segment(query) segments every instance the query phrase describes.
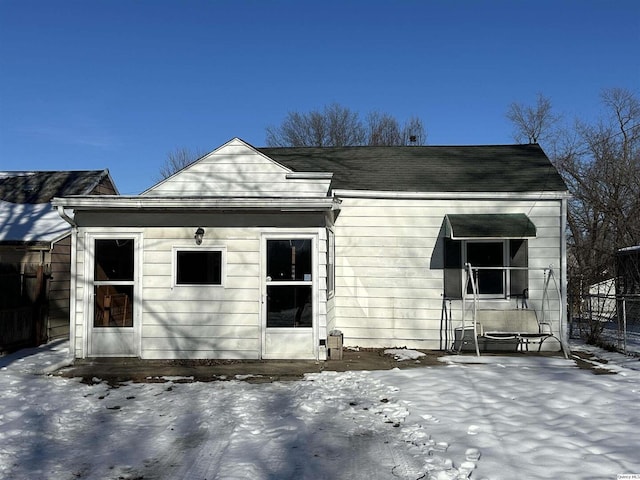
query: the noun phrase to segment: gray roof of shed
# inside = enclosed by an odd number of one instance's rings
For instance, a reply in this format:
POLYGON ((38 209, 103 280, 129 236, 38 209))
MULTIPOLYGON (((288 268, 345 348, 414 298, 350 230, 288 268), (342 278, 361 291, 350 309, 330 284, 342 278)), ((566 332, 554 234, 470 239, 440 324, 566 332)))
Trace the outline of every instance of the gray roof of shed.
POLYGON ((383 147, 257 148, 265 155, 295 172, 333 172, 332 189, 411 192, 502 192, 567 191, 566 185, 540 146, 536 144, 519 145, 469 146, 411 146, 383 147))
POLYGON ((81 195, 90 193, 100 182, 104 177, 108 176, 108 170, 91 170, 87 171, 34 171, 30 172, 8 171, 0 171, 0 200, 20 204, 36 204, 47 203, 54 197, 61 197, 71 195, 81 195))

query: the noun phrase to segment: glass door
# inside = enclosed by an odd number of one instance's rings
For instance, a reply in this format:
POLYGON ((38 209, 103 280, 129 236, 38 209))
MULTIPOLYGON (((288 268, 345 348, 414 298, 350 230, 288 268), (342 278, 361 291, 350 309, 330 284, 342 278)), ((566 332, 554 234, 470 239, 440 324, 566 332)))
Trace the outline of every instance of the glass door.
POLYGON ((315 242, 313 238, 303 237, 293 237, 289 238, 265 238, 265 269, 266 275, 264 286, 263 314, 265 318, 264 327, 263 357, 268 358, 315 358, 316 354, 314 347, 315 289, 315 273, 314 260, 315 242))
POLYGON ((137 327, 135 319, 136 298, 136 251, 137 243, 136 238, 122 237, 114 238, 92 238, 90 242, 93 261, 92 274, 91 327, 90 356, 134 356, 138 354, 137 341, 137 327))

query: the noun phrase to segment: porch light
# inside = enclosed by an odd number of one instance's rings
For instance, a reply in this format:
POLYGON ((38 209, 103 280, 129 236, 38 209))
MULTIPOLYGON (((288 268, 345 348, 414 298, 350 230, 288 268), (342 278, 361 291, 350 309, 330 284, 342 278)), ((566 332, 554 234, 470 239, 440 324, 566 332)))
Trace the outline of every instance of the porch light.
POLYGON ((205 234, 205 230, 201 227, 198 227, 196 231, 194 236, 196 244, 199 245, 202 243, 204 234, 205 234))

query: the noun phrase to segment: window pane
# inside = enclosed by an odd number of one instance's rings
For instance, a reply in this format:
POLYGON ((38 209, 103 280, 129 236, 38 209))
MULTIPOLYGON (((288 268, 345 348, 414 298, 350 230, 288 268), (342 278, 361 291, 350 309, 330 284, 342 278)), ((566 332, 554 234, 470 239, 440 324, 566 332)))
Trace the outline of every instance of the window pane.
MULTIPOLYGON (((528 267, 528 255, 527 240, 519 240, 510 240, 510 267, 528 267)), ((521 297, 525 295, 525 290, 528 289, 528 272, 525 270, 510 270, 510 295, 516 297, 521 297)))
POLYGON ((445 297, 455 299, 462 298, 462 242, 445 238, 444 241, 444 293, 445 297))
POLYGON ((177 251, 176 283, 180 285, 221 285, 222 281, 222 251, 177 251))
POLYGON ((312 266, 311 251, 311 239, 293 239, 291 240, 267 240, 267 276, 271 277, 271 281, 311 281, 312 266))
POLYGON ((132 281, 134 277, 134 241, 131 239, 120 240, 104 239, 95 240, 95 264, 94 279, 100 281, 132 281))
MULTIPOLYGON (((503 249, 503 242, 467 242, 467 261, 474 268, 481 267, 503 267, 504 260, 503 249)), ((477 281, 478 294, 498 294, 502 295, 504 292, 504 270, 484 270, 480 268, 477 272, 476 282, 477 281)), ((470 284, 466 293, 472 293, 470 284)))
POLYGON ((276 327, 312 327, 311 286, 304 285, 302 286, 267 286, 267 327, 271 328, 276 327))
POLYGON ((502 267, 504 258, 503 253, 503 242, 483 242, 477 243, 469 242, 467 245, 467 262, 476 267, 502 267))
POLYGON ((95 303, 94 327, 133 327, 133 285, 103 285, 94 287, 95 303))

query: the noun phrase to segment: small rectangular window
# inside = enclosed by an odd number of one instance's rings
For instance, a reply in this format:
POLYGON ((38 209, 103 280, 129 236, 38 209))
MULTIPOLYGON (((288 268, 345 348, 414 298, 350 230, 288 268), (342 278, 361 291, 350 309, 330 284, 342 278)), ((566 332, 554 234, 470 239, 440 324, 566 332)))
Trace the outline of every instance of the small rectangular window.
POLYGON ((211 250, 206 250, 198 249, 190 250, 178 249, 175 254, 175 285, 223 285, 223 252, 221 249, 211 250))

